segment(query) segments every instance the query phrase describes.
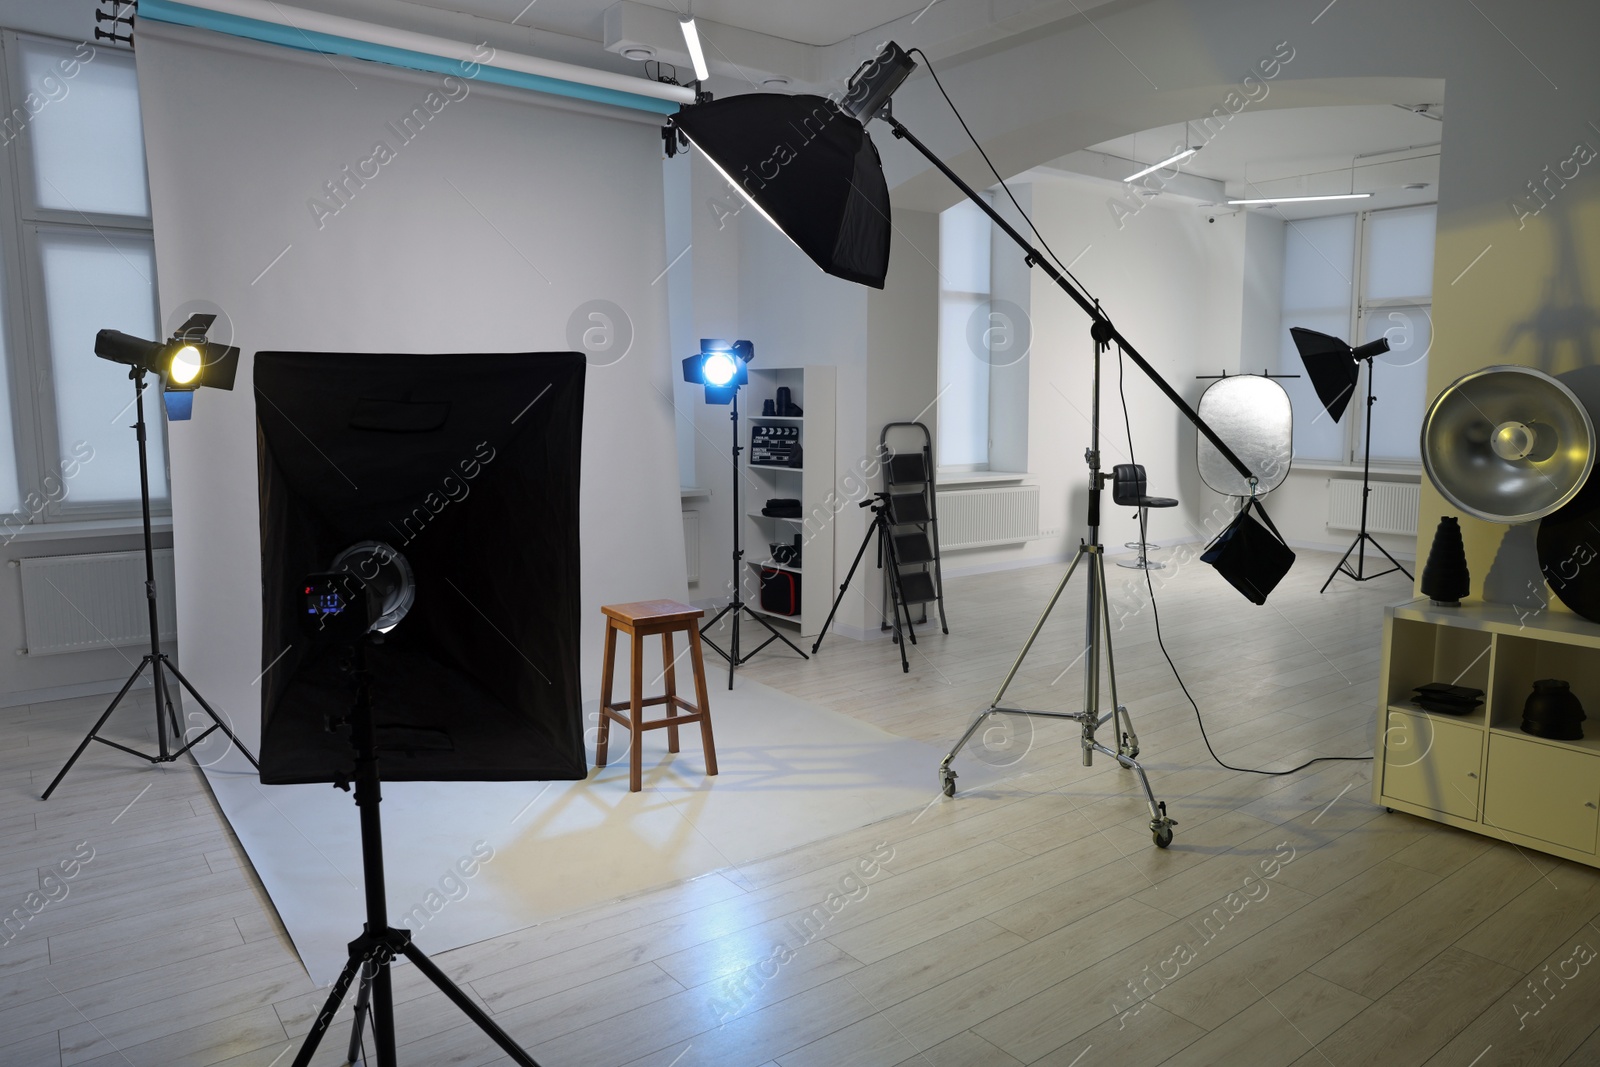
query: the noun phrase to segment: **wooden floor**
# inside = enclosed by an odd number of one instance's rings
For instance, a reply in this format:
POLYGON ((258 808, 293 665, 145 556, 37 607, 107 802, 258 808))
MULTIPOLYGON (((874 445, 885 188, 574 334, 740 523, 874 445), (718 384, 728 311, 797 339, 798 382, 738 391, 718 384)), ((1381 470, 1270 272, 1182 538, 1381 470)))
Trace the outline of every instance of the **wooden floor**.
MULTIPOLYGON (((1266 777, 1217 767, 1155 643, 1151 612, 1136 573, 1110 568, 1120 697, 1131 708, 1154 788, 1180 823, 1171 849, 1153 848, 1136 777, 1102 758, 1083 768, 1072 723, 1021 719, 985 732, 956 762, 958 772, 987 760, 1012 775, 1000 784, 942 799, 931 764, 927 807, 784 855, 590 910, 436 957, 546 1067, 808 1067, 1050 1065, 1522 1065, 1599 1063, 1600 872, 1373 807, 1370 762, 1321 763, 1292 777, 1266 777)), ((104 704, 99 698, 0 710, 0 916, 12 915, 0 945, 0 1065, 286 1067, 326 993, 311 984, 198 771, 182 763, 154 769, 96 745, 48 804, 35 799, 104 704)), ((1255 608, 1196 563, 1165 572, 1158 594, 1167 645, 1201 707, 1217 753, 1236 766, 1286 768, 1315 755, 1371 753, 1382 604, 1410 596, 1397 577, 1316 591, 1334 558, 1306 552, 1268 606, 1255 608)), ((905 676, 892 645, 832 637, 811 663, 770 648, 743 670, 747 676, 910 737, 947 747, 990 697, 1062 573, 1050 566, 949 581, 950 636, 924 631, 905 676)), ((403 1064, 509 1063, 409 966, 395 972, 403 1064)), ((1080 705, 1081 588, 1075 580, 1008 698, 1023 706, 1073 711, 1080 705)), ((146 703, 117 715, 116 727, 137 739, 154 718, 146 703)), ((342 1064, 346 1027, 338 1026, 315 1062, 342 1064)))

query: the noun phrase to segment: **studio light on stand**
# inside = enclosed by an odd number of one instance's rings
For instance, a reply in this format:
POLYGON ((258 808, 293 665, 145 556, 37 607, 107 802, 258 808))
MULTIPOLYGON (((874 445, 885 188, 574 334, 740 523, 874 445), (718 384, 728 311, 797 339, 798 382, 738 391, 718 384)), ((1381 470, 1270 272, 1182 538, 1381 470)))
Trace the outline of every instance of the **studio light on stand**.
POLYGON ((214 315, 198 314, 191 317, 168 342, 146 340, 114 330, 100 330, 96 337, 95 355, 130 368, 128 375, 134 386, 143 529, 150 649, 40 798, 47 800, 93 740, 157 764, 175 761, 219 728, 258 770, 257 760, 160 648, 157 595, 153 555, 146 426, 143 400, 147 375, 154 373, 163 382, 169 422, 190 418, 194 391, 202 387, 232 390, 237 366, 238 348, 208 341, 205 337, 215 319, 214 315), (98 733, 146 668, 150 668, 156 713, 157 753, 150 755, 102 737, 98 733), (171 697, 170 675, 199 705, 213 723, 186 743, 171 697))
POLYGON ((1366 385, 1365 434, 1361 516, 1358 534, 1319 591, 1323 592, 1340 572, 1358 582, 1369 581, 1397 571, 1411 578, 1412 574, 1367 531, 1373 406, 1376 401, 1373 381, 1376 357, 1391 350, 1389 342, 1385 336, 1358 347, 1326 334, 1293 326, 1290 333, 1318 396, 1330 418, 1336 423, 1341 419, 1353 394, 1363 362, 1367 365, 1366 385), (1373 573, 1366 573, 1365 553, 1368 542, 1392 564, 1391 568, 1373 573), (1357 557, 1353 568, 1349 561, 1353 552, 1357 557))
MULTIPOLYGON (((355 984, 357 1013, 346 1062, 355 1062, 366 1032, 375 1046, 361 1063, 394 1067, 396 1024, 388 965, 403 955, 517 1065, 535 1063, 478 1003, 451 982, 412 941, 412 931, 391 926, 386 906, 380 789, 397 782, 579 781, 587 774, 580 680, 581 574, 579 510, 585 359, 581 353, 392 353, 257 352, 254 369, 262 601, 260 778, 264 786, 312 783, 351 788, 358 809, 365 923, 292 1066, 306 1067, 355 984), (438 509, 440 486, 457 488, 438 509)), ((399 841, 414 844, 417 835, 402 826, 399 841)))
POLYGON ((1110 620, 1099 531, 1101 492, 1108 476, 1101 473, 1099 446, 1100 356, 1114 345, 1137 366, 1247 480, 1253 473, 1113 325, 1106 313, 981 196, 892 115, 889 98, 917 66, 906 52, 892 41, 856 72, 840 102, 813 95, 748 94, 685 106, 668 120, 666 140, 670 152, 682 141, 697 148, 756 210, 788 237, 827 274, 883 289, 888 266, 892 211, 881 161, 864 124, 877 118, 939 170, 1017 244, 1029 265, 1041 268, 1090 318, 1094 358, 1091 442, 1085 456, 1089 470, 1088 535, 990 706, 981 712, 938 768, 944 794, 954 795, 953 758, 991 715, 1045 716, 1079 722, 1083 760, 1087 766, 1098 751, 1139 774, 1149 804, 1151 833, 1158 847, 1170 844, 1174 822, 1155 798, 1137 755, 1137 742, 1126 709, 1118 703, 1110 642, 1110 620), (1083 709, 1075 712, 1032 711, 1001 706, 1001 700, 1079 563, 1084 563, 1088 581, 1083 709), (1102 656, 1110 683, 1112 711, 1100 713, 1099 694, 1102 656), (1095 729, 1113 719, 1119 743, 1115 751, 1096 740, 1095 729))
POLYGON ((702 339, 700 352, 681 361, 685 382, 703 385, 707 404, 731 405, 732 449, 733 582, 730 601, 701 627, 701 634, 706 644, 728 661, 728 689, 733 688, 735 670, 776 640, 780 640, 804 659, 810 658, 764 617, 750 608, 743 600, 743 554, 741 532, 744 519, 740 509, 740 481, 739 456, 742 451, 737 397, 739 389, 748 383, 748 364, 754 357, 753 343, 748 340, 733 341, 702 339), (770 636, 748 653, 741 653, 741 618, 747 616, 769 631, 770 636), (724 616, 731 616, 731 635, 728 648, 723 650, 708 634, 724 616))

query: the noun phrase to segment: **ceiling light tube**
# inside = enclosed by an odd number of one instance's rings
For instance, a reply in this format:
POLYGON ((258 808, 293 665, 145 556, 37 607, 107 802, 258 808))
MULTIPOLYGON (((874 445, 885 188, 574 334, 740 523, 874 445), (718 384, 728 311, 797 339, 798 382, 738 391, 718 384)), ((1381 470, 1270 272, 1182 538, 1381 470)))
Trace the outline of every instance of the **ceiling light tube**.
POLYGON ((1198 147, 1187 148, 1168 158, 1138 171, 1124 179, 1125 182, 1131 182, 1185 159, 1198 152, 1198 147))
POLYGON ((1341 194, 1289 196, 1240 199, 1231 199, 1226 202, 1230 205, 1250 205, 1343 200, 1369 198, 1372 193, 1349 193, 1341 194))
POLYGON ((701 41, 695 21, 691 16, 680 19, 680 24, 698 82, 703 82, 708 79, 709 73, 701 41))

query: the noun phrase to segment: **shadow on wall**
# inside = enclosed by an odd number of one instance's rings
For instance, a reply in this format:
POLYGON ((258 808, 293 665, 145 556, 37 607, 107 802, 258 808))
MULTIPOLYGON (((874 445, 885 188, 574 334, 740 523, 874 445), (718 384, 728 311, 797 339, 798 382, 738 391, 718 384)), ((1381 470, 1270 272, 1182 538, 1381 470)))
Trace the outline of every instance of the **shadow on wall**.
POLYGON ((1481 595, 1483 600, 1526 608, 1541 608, 1549 599, 1537 554, 1536 539, 1537 524, 1532 522, 1508 526, 1484 582, 1481 595))
MULTIPOLYGON (((1598 364, 1596 340, 1600 335, 1600 312, 1590 305, 1577 239, 1579 220, 1574 217, 1573 205, 1583 203, 1569 199, 1554 202, 1548 207, 1557 213, 1549 225, 1555 239, 1555 261, 1545 287, 1543 300, 1532 316, 1511 326, 1501 350, 1509 353, 1530 334, 1535 346, 1534 358, 1530 364, 1554 376, 1564 370, 1593 368, 1598 364)), ((1600 415, 1600 408, 1590 404, 1591 414, 1600 415)))

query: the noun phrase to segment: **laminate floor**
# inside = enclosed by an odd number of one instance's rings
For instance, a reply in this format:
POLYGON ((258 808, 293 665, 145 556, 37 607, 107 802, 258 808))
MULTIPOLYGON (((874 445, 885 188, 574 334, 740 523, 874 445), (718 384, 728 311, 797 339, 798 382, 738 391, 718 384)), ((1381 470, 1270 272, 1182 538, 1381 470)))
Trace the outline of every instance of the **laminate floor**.
MULTIPOLYGON (((1010 719, 984 731, 955 764, 1004 767, 1009 778, 944 799, 929 765, 927 806, 807 846, 438 955, 435 960, 546 1067, 988 1067, 992 1065, 1402 1065, 1599 1064, 1600 872, 1373 806, 1370 762, 1325 762, 1284 778, 1229 771, 1215 764, 1158 646, 1142 575, 1110 568, 1120 699, 1131 708, 1154 789, 1180 823, 1171 849, 1154 848, 1137 779, 1104 759, 1083 767, 1072 723, 1010 719)), ((285 1067, 327 995, 308 979, 198 770, 183 763, 151 768, 96 745, 48 804, 35 799, 105 702, 98 698, 0 710, 0 1066, 285 1067)), ((1216 753, 1235 767, 1289 768, 1313 756, 1371 754, 1383 604, 1410 596, 1403 578, 1319 587, 1335 558, 1309 551, 1265 607, 1253 607, 1199 565, 1161 573, 1157 592, 1166 646, 1200 706, 1216 753)), ((743 675, 911 738, 947 747, 989 700, 1062 573, 1058 566, 951 579, 948 636, 923 628, 906 675, 891 644, 833 637, 810 663, 768 649, 743 675)), ((394 972, 402 1063, 470 1067, 511 1062, 408 965, 394 972)), ((1081 585, 1065 596, 1007 697, 1020 706, 1075 711, 1081 693, 1081 585)), ((154 725, 146 697, 113 719, 113 736, 142 741, 154 725)), ((314 1063, 343 1063, 348 1006, 314 1063)))

